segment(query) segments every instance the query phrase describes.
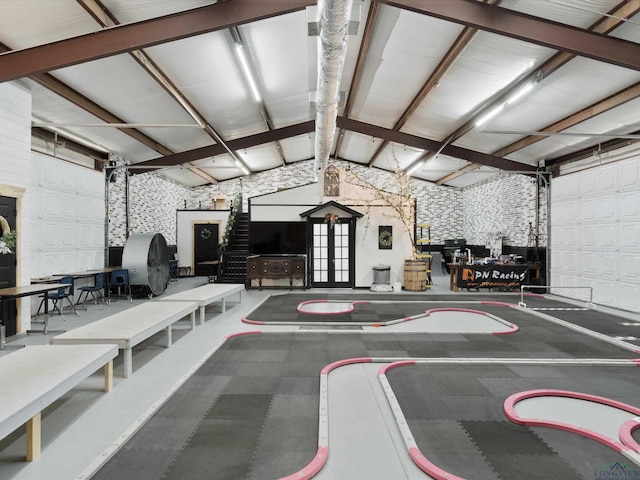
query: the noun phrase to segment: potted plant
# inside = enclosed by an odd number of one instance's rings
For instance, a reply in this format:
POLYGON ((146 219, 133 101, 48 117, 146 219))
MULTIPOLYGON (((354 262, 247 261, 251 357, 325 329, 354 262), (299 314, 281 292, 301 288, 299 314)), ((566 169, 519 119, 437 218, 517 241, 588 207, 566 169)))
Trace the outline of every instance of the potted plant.
POLYGON ((17 237, 17 233, 15 230, 11 230, 7 220, 2 216, 0 216, 0 254, 10 254, 15 252, 17 237))

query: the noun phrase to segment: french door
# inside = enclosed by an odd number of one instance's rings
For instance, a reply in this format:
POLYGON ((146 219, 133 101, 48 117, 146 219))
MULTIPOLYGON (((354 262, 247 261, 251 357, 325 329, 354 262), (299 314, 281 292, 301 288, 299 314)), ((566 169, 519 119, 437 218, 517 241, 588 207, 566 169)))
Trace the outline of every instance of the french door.
POLYGON ((354 240, 354 220, 342 218, 339 223, 325 223, 323 219, 312 219, 310 273, 311 283, 314 287, 337 288, 346 288, 354 286, 355 255, 354 240))

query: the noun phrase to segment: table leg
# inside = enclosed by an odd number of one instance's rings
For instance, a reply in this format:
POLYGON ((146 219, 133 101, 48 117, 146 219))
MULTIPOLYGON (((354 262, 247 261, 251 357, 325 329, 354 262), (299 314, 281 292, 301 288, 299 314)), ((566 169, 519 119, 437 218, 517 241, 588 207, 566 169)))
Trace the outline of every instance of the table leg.
POLYGON ((111 391, 113 384, 113 360, 109 360, 104 367, 104 391, 107 392, 111 391))
POLYGON ((38 458, 41 452, 41 411, 27 422, 27 431, 26 438, 27 442, 26 451, 26 460, 30 462, 38 458))
POLYGON ((205 324, 205 307, 204 305, 200 307, 199 306, 200 320, 200 324, 203 325, 205 324))
POLYGON ((48 291, 44 291, 44 318, 43 331, 42 333, 46 335, 48 332, 48 291))
POLYGON ((132 374, 132 349, 133 348, 129 347, 123 350, 124 362, 124 377, 127 378, 131 376, 132 374))
POLYGON ((226 309, 226 298, 223 298, 222 301, 222 313, 225 313, 226 309))
POLYGON ((191 314, 191 329, 194 330, 196 325, 196 316, 195 309, 191 314))
POLYGON ((27 334, 34 333, 41 333, 45 335, 55 333, 63 333, 67 330, 49 330, 48 321, 49 317, 48 296, 48 291, 44 291, 44 313, 43 330, 35 330, 31 329, 27 330, 27 334))
POLYGON ((170 324, 167 328, 166 326, 166 348, 170 348, 172 344, 172 328, 170 324))

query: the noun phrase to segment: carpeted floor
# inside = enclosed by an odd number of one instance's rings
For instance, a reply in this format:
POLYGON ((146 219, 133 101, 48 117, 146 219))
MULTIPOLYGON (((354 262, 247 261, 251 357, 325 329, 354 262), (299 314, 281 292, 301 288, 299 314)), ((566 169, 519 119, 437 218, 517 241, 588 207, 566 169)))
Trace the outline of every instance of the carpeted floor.
MULTIPOLYGON (((353 357, 478 358, 560 358, 633 359, 638 354, 522 311, 498 305, 474 305, 474 309, 487 311, 518 325, 521 330, 511 335, 333 332, 307 331, 245 335, 229 339, 159 410, 93 478, 98 479, 275 479, 292 474, 310 462, 317 450, 319 371, 329 363, 353 357)), ((594 479, 594 471, 609 462, 623 460, 620 455, 593 441, 543 428, 527 428, 511 424, 501 411, 503 400, 513 392, 537 388, 555 388, 583 391, 638 405, 640 379, 634 367, 582 366, 578 367, 505 365, 446 365, 402 367, 387 374, 422 451, 454 474, 470 479, 594 479)), ((276 298, 284 315, 300 302, 303 295, 282 295, 276 298)), ((583 319, 586 312, 562 311, 562 315, 583 319)), ((345 298, 364 299, 360 293, 345 298)))

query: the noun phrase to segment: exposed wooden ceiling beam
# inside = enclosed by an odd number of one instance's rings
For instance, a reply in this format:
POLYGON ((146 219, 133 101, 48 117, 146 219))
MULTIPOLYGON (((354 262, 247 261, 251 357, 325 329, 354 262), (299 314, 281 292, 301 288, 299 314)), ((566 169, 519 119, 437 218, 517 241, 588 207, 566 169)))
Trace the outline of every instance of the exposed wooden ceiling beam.
MULTIPOLYGON (((640 84, 636 84, 609 97, 546 127, 539 129, 550 132, 559 132, 578 123, 631 100, 640 95, 640 84)), ((640 0, 630 0, 622 3, 612 10, 608 14, 593 25, 589 30, 601 34, 608 34, 623 23, 623 19, 628 18, 640 13, 640 0)), ((575 56, 567 53, 558 53, 541 66, 540 70, 545 77, 556 71, 575 56)), ((494 152, 494 155, 505 156, 545 138, 541 136, 528 136, 494 152)))
POLYGON ((26 49, 14 51, 0 55, 0 82, 17 79, 130 51, 223 29, 271 17, 301 10, 317 2, 312 0, 232 0, 166 16, 128 24, 116 26, 100 31, 26 49))
POLYGON ((392 142, 431 151, 439 151, 442 149, 441 153, 459 158, 468 161, 505 170, 526 171, 535 171, 536 167, 531 166, 499 157, 451 145, 447 145, 443 147, 443 143, 390 129, 342 117, 338 117, 337 122, 338 127, 370 136, 383 139, 392 142))
MULTIPOLYGON (((545 78, 552 74, 574 58, 575 54, 564 52, 559 52, 552 57, 536 70, 522 80, 516 82, 490 99, 479 113, 489 110, 506 99, 524 83, 532 80, 538 74, 545 78)), ((589 30, 601 35, 609 33, 623 23, 623 19, 631 17, 640 11, 640 0, 631 0, 620 5, 610 11, 608 17, 604 17, 593 24, 589 30)), ((516 142, 493 153, 493 155, 504 156, 544 138, 540 136, 529 136, 516 142)), ((572 125, 566 120, 571 119, 577 123, 588 118, 583 113, 590 109, 586 109, 572 116, 544 129, 550 131, 559 131, 563 128, 567 128, 572 125)), ((476 115, 453 132, 450 137, 452 142, 474 128, 476 115)), ((454 172, 434 182, 440 185, 467 172, 469 169, 454 172)), ((596 115, 597 108, 590 110, 591 116, 596 115)), ((627 97, 627 101, 631 99, 627 97)))
MULTIPOLYGON (((572 153, 554 158, 545 160, 545 167, 552 169, 556 169, 560 166, 591 157, 595 154, 600 153, 600 154, 609 152, 635 144, 640 142, 638 139, 625 139, 617 138, 597 145, 597 147, 588 147, 572 153)), ((640 129, 634 132, 631 132, 631 135, 640 135, 640 129)))
MULTIPOLYGON (((228 147, 234 150, 240 150, 293 137, 299 135, 311 133, 315 130, 315 120, 305 122, 233 140, 227 142, 228 147)), ((152 167, 168 167, 180 165, 218 155, 227 153, 223 146, 216 144, 170 155, 142 162, 136 164, 136 170, 132 173, 143 173, 152 170, 152 167), (148 166, 149 170, 140 167, 148 166)))
MULTIPOLYGON (((443 143, 378 126, 342 117, 337 117, 337 127, 347 130, 397 143, 427 150, 436 151, 441 149, 443 143)), ((229 141, 228 145, 235 150, 239 150, 313 132, 315 128, 315 120, 298 124, 229 141)), ((135 173, 143 173, 149 170, 140 167, 148 166, 150 172, 153 168, 176 166, 226 153, 220 145, 211 145, 159 158, 137 163, 135 173)), ((480 164, 511 171, 535 171, 536 167, 531 166, 510 160, 459 147, 448 145, 442 149, 442 153, 480 164)))
MULTIPOLYGON (((576 125, 595 116, 605 112, 637 98, 640 97, 640 82, 603 100, 589 106, 563 119, 548 126, 541 128, 540 131, 554 133, 559 132, 576 125)), ((513 152, 521 149, 547 137, 542 135, 530 135, 495 152, 494 155, 505 156, 513 152)))
MULTIPOLYGON (((407 109, 403 113, 394 126, 393 129, 398 131, 403 127, 427 96, 438 84, 440 80, 455 61, 477 32, 477 29, 466 27, 453 44, 411 102, 407 109)), ((368 166, 372 166, 375 161, 389 142, 384 141, 380 146, 368 162, 368 166)))
MULTIPOLYGON (((358 55, 348 94, 343 111, 343 116, 349 117, 354 100, 357 95, 360 85, 364 68, 374 32, 374 27, 378 16, 379 4, 373 1, 370 6, 364 29, 363 36, 358 55)), ((344 136, 344 131, 340 131, 337 137, 335 152, 338 157, 344 136)))
MULTIPOLYGON (((129 53, 133 58, 168 94, 172 98, 200 125, 204 125, 204 131, 211 137, 215 139, 220 138, 207 123, 204 118, 167 76, 143 50, 134 50, 129 53)), ((75 0, 103 27, 108 28, 116 26, 120 23, 117 20, 99 0, 75 0)), ((137 129, 121 128, 119 130, 135 138, 139 137, 150 138, 137 129)), ((192 172, 208 181, 217 182, 217 179, 199 169, 191 168, 192 172)), ((163 152, 159 152, 169 156, 174 153, 169 150, 169 153, 163 152)))
POLYGON ((586 30, 554 22, 473 0, 426 1, 422 0, 376 0, 382 3, 449 21, 551 48, 557 50, 574 54, 635 70, 640 70, 640 44, 602 35, 586 30))

